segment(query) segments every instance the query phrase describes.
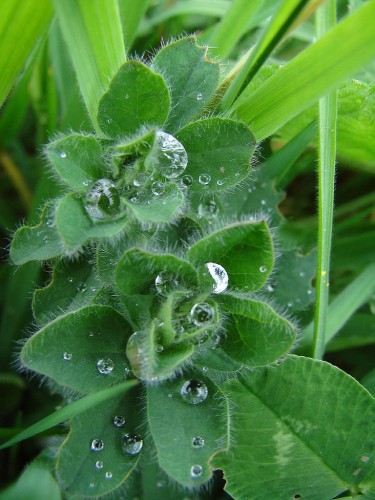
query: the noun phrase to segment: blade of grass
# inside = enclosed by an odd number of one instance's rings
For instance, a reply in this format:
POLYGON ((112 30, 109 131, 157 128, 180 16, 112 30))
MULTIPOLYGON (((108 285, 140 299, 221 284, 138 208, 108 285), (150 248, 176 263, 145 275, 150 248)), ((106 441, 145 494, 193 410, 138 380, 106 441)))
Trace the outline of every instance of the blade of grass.
POLYGON ((77 415, 91 408, 96 405, 125 392, 129 390, 137 384, 137 380, 129 380, 115 386, 83 397, 67 406, 60 409, 22 431, 5 443, 0 446, 0 450, 6 448, 36 435, 77 415))
POLYGON ((119 4, 124 35, 125 47, 128 52, 131 48, 133 43, 136 36, 137 30, 140 23, 150 3, 150 0, 137 0, 135 3, 134 0, 122 0, 119 4))
POLYGON ((20 2, 17 0, 7 0, 1 4, 0 29, 0 51, 1 55, 0 62, 0 106, 2 105, 10 90, 18 74, 24 65, 28 57, 33 50, 39 38, 46 32, 53 15, 53 10, 51 0, 39 0, 36 5, 35 0, 24 0, 20 2))
POLYGON ((208 41, 210 47, 210 54, 223 58, 227 58, 239 40, 246 31, 249 19, 258 11, 264 2, 264 0, 253 0, 250 2, 247 0, 234 0, 231 4, 225 15, 217 25, 208 41))
MULTIPOLYGON (((313 358, 322 359, 324 353, 329 295, 329 275, 333 219, 334 187, 336 152, 337 92, 333 91, 319 101, 319 138, 318 161, 318 250, 316 286, 316 299, 314 325, 313 352, 313 358)), ((316 19, 317 37, 321 38, 333 27, 336 21, 336 0, 329 0, 318 10, 316 19)))
POLYGON ((252 93, 244 91, 232 108, 232 112, 238 117, 250 125, 257 140, 261 140, 269 136, 277 130, 285 123, 307 108, 325 94, 334 88, 344 79, 349 77, 373 59, 375 55, 375 39, 373 27, 369 20, 375 17, 375 2, 371 0, 341 22, 326 35, 304 51, 265 82, 259 89, 252 93))
MULTIPOLYGON (((375 264, 372 263, 365 268, 363 272, 359 275, 338 295, 332 301, 328 308, 326 328, 325 345, 335 336, 354 313, 357 310, 370 299, 375 292, 375 264)), ((314 323, 312 322, 305 328, 301 344, 302 349, 306 349, 313 343, 314 323)))
POLYGON ((119 8, 116 0, 93 0, 89 2, 85 0, 55 0, 55 6, 63 35, 76 73, 79 86, 91 119, 96 129, 100 132, 97 122, 97 112, 99 100, 106 91, 112 78, 126 58, 119 8))
POLYGON ((283 2, 264 31, 256 46, 250 50, 232 71, 224 81, 222 85, 222 89, 228 87, 221 101, 220 108, 222 111, 228 110, 245 86, 255 75, 272 51, 279 43, 289 31, 305 18, 302 13, 311 13, 312 7, 317 8, 318 1, 311 1, 306 4, 306 0, 288 0, 287 2, 283 2))

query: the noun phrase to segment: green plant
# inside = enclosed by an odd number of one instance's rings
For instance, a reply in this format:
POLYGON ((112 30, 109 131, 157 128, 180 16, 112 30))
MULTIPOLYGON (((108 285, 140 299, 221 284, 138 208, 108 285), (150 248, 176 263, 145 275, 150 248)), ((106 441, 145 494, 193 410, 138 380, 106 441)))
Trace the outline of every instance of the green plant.
MULTIPOLYGON (((299 113, 309 113, 309 104, 363 66, 375 52, 373 37, 363 20, 375 11, 374 1, 367 4, 284 67, 261 65, 289 28, 307 15, 305 2, 284 2, 252 52, 228 74, 194 35, 166 44, 147 63, 126 59, 121 41, 112 60, 108 58, 111 37, 122 38, 117 2, 95 3, 113 16, 110 33, 98 45, 93 39, 97 18, 88 14, 87 3, 55 3, 92 124, 83 133, 68 131, 45 145, 44 154, 59 191, 42 207, 39 223, 22 226, 13 237, 10 254, 14 264, 29 265, 33 261, 48 261, 53 269, 50 284, 35 291, 32 305, 37 331, 25 341, 20 354, 20 367, 43 376, 52 391, 63 396, 66 406, 8 441, 7 446, 70 419, 70 431, 53 456, 40 456, 33 465, 36 475, 56 462, 56 477, 64 497, 98 497, 112 493, 115 498, 196 498, 216 471, 223 471, 227 492, 234 498, 333 498, 338 496, 373 498, 375 494, 374 401, 369 392, 350 376, 328 362, 302 356, 311 345, 310 325, 302 337, 303 314, 314 302, 315 252, 301 254, 299 241, 279 211, 284 178, 316 134, 311 118, 279 152, 269 153, 261 168, 255 168, 257 142, 266 138, 299 113), (339 49, 349 62, 346 67, 328 71, 335 58, 328 52, 344 34, 359 26, 363 29, 358 40, 339 49), (90 57, 86 69, 73 37, 82 30, 86 26, 84 49, 90 57), (316 61, 309 74, 300 72, 316 61), (291 354, 301 344, 299 355, 291 354)), ((319 280, 313 357, 321 359, 325 344, 327 296, 325 280, 319 280)), ((322 236, 318 246, 321 277, 328 273, 331 216, 320 223, 322 236)), ((321 167, 334 169, 335 145, 321 132, 321 167)), ((327 124, 335 129, 335 99, 320 102, 320 132, 327 124)), ((373 294, 374 265, 370 265, 356 287, 364 289, 361 305, 373 294)), ((226 55, 236 45, 237 37, 220 45, 226 30, 225 20, 212 37, 226 55)), ((327 193, 321 187, 327 215, 333 204, 333 185, 329 182, 327 193)), ((336 4, 330 2, 320 21, 325 23, 336 4)), ((234 1, 231 20, 245 2, 234 1)), ((216 472, 213 482, 220 483, 216 472)))

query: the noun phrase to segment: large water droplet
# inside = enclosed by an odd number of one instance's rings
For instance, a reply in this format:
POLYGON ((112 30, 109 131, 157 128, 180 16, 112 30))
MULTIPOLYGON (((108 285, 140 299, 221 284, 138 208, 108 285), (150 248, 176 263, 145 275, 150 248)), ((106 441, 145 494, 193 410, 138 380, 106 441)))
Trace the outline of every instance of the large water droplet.
POLYGON ((213 284, 213 293, 222 293, 227 289, 228 285, 228 279, 229 281, 228 275, 225 269, 221 265, 210 262, 205 264, 211 276, 214 280, 216 284, 213 284))
POLYGON ((180 393, 184 400, 192 404, 198 404, 202 402, 207 398, 208 392, 207 386, 202 382, 198 380, 194 379, 190 379, 184 383, 181 389, 180 393))
POLYGON ((90 449, 93 451, 99 451, 103 450, 104 446, 104 444, 103 440, 99 439, 93 439, 91 442, 90 449))
POLYGON ((124 452, 128 454, 133 456, 138 454, 141 450, 143 446, 143 442, 142 438, 138 435, 134 434, 125 434, 123 437, 123 448, 124 452))
POLYGON ((68 352, 64 352, 63 357, 64 360, 66 360, 70 361, 72 358, 72 354, 68 352))
POLYGON ((166 271, 161 271, 163 272, 159 273, 155 279, 155 287, 158 293, 162 295, 166 295, 175 289, 179 286, 179 284, 178 280, 174 278, 171 274, 166 271))
POLYGON ((202 476, 203 472, 203 467, 200 465, 193 465, 191 468, 191 477, 194 478, 198 478, 202 476))
POLYGON ((152 183, 151 189, 152 193, 156 196, 159 196, 163 194, 165 190, 165 185, 163 182, 159 181, 156 181, 152 183))
POLYGON ((121 427, 125 425, 125 418, 122 416, 115 416, 113 419, 113 424, 117 427, 121 427))
POLYGON ((86 196, 86 201, 85 208, 91 218, 101 219, 118 214, 120 210, 120 198, 119 193, 114 183, 107 179, 99 179, 88 192, 86 196))
POLYGON ((209 184, 211 180, 211 176, 209 174, 203 173, 202 174, 198 176, 200 177, 198 179, 200 184, 204 185, 208 185, 209 184))
POLYGON ((95 465, 96 469, 100 470, 103 469, 104 465, 102 461, 97 461, 95 465))
POLYGON ((113 370, 114 369, 114 365, 113 361, 109 358, 104 358, 97 361, 97 368, 100 373, 105 375, 109 375, 113 370))
POLYGON ((200 437, 202 436, 197 436, 192 439, 192 444, 193 448, 198 449, 203 447, 205 443, 204 438, 200 437))
POLYGON ((183 146, 176 138, 171 135, 161 131, 158 131, 156 137, 156 142, 159 149, 157 157, 158 163, 158 169, 163 176, 171 179, 179 177, 184 171, 188 162, 187 154, 183 146))
POLYGON ((196 303, 192 308, 190 312, 190 316, 191 320, 196 326, 200 327, 208 325, 214 317, 214 308, 210 304, 201 302, 203 303, 196 303))

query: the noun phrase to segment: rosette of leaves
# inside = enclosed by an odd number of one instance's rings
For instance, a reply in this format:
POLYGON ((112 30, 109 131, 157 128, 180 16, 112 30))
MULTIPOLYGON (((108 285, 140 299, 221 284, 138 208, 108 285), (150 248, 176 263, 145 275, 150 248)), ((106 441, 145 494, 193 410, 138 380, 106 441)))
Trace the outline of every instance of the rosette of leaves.
POLYGON ((248 174, 255 143, 253 136, 248 127, 232 119, 219 117, 202 118, 205 107, 214 95, 219 83, 219 65, 208 59, 204 48, 198 46, 193 38, 186 38, 164 47, 154 58, 150 67, 139 61, 127 61, 118 71, 99 104, 97 120, 102 133, 95 135, 74 133, 58 138, 46 146, 45 155, 54 173, 64 185, 66 195, 48 204, 43 208, 39 224, 34 227, 23 226, 14 237, 11 250, 12 259, 17 265, 32 260, 45 260, 63 255, 72 256, 89 243, 115 238, 140 224, 143 228, 173 222, 186 210, 190 195, 221 192, 242 181, 248 174))

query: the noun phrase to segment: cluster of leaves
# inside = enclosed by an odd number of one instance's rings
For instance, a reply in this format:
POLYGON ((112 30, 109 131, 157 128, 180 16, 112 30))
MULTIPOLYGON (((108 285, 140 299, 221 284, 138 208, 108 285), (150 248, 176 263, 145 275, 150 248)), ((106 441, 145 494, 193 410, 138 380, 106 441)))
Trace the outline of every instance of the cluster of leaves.
POLYGON ((350 377, 327 363, 289 354, 298 336, 295 324, 281 313, 277 303, 298 312, 312 300, 311 283, 313 263, 310 256, 303 258, 292 251, 284 253, 280 272, 274 273, 275 247, 269 224, 281 220, 276 208, 282 196, 275 189, 272 170, 249 174, 256 141, 248 127, 232 118, 205 114, 219 85, 219 66, 208 58, 204 49, 190 36, 161 48, 148 66, 138 61, 128 61, 121 67, 99 103, 97 121, 102 132, 97 135, 71 133, 48 144, 44 152, 54 172, 64 184, 64 195, 45 205, 38 226, 19 228, 12 243, 11 257, 18 265, 33 260, 48 260, 53 266, 52 282, 34 293, 33 312, 40 329, 26 341, 21 353, 22 366, 46 377, 54 391, 86 398, 117 385, 122 391, 72 417, 69 434, 57 453, 57 477, 66 495, 99 496, 125 488, 127 495, 161 498, 194 497, 197 488, 208 481, 216 468, 224 471, 228 492, 235 498, 301 498, 330 498, 346 490, 374 495, 374 447, 369 440, 374 421, 370 395, 350 377), (143 385, 125 385, 135 376, 143 385), (173 482, 186 490, 174 490, 173 482), (276 284, 276 299, 270 300, 276 284))

